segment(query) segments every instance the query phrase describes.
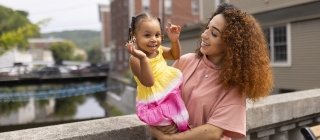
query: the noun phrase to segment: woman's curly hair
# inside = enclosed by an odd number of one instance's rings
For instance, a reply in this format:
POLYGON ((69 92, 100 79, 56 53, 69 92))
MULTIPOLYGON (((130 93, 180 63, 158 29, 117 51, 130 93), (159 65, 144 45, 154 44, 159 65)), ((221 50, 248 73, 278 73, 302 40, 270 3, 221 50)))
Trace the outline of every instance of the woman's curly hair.
MULTIPOLYGON (((264 34, 259 24, 254 17, 229 4, 221 4, 213 15, 210 19, 208 24, 215 15, 222 14, 226 21, 225 27, 221 35, 222 41, 227 45, 224 59, 222 63, 221 68, 219 79, 222 84, 227 88, 235 85, 239 87, 240 93, 244 94, 248 98, 254 101, 258 100, 261 97, 267 96, 271 91, 273 84, 273 79, 272 68, 270 67, 269 52, 264 34)), ((198 54, 200 53, 198 50, 198 54)))

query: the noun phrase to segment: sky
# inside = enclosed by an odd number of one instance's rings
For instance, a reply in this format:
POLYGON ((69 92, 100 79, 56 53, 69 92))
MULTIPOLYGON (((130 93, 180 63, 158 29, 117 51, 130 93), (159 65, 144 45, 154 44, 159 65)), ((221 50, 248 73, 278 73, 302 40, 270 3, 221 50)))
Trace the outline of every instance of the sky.
POLYGON ((70 30, 86 29, 100 31, 101 29, 101 24, 99 20, 98 4, 109 4, 109 0, 0 0, 0 5, 16 10, 20 10, 27 11, 29 14, 28 19, 30 19, 32 23, 37 23, 44 20, 49 21, 44 25, 40 26, 42 33, 54 32, 70 30))

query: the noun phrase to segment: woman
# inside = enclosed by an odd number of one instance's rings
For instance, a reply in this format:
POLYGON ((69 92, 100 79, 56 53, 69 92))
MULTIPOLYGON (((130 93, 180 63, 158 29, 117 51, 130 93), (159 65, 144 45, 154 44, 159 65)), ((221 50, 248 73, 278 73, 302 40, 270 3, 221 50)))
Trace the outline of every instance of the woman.
POLYGON ((192 129, 184 132, 172 134, 175 130, 173 126, 161 127, 154 127, 150 126, 150 130, 153 136, 160 140, 193 140, 197 139, 206 140, 225 140, 233 138, 244 138, 246 134, 246 98, 255 101, 269 94, 273 84, 272 71, 269 62, 268 50, 264 35, 259 25, 254 17, 229 4, 221 4, 212 16, 207 24, 206 28, 201 35, 201 41, 200 46, 195 53, 192 53, 181 56, 173 65, 182 71, 184 80, 182 86, 182 98, 189 113, 189 122, 192 129))

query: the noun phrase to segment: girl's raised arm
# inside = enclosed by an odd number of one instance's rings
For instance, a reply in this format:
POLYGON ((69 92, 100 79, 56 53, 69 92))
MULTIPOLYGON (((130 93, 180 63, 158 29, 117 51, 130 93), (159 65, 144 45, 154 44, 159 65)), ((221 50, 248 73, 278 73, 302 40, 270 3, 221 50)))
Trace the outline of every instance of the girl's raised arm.
POLYGON ((174 60, 179 59, 181 54, 181 47, 179 39, 180 34, 181 30, 181 27, 178 25, 176 25, 169 23, 166 28, 167 34, 171 43, 171 48, 165 47, 163 47, 163 56, 165 59, 174 60))

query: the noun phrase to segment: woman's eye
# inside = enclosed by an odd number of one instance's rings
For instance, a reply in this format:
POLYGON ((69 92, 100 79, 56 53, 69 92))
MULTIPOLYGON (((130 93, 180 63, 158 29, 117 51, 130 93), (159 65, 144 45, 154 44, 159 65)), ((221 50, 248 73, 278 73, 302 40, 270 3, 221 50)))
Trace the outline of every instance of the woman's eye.
POLYGON ((213 37, 217 37, 217 34, 213 32, 211 32, 211 34, 213 37))

